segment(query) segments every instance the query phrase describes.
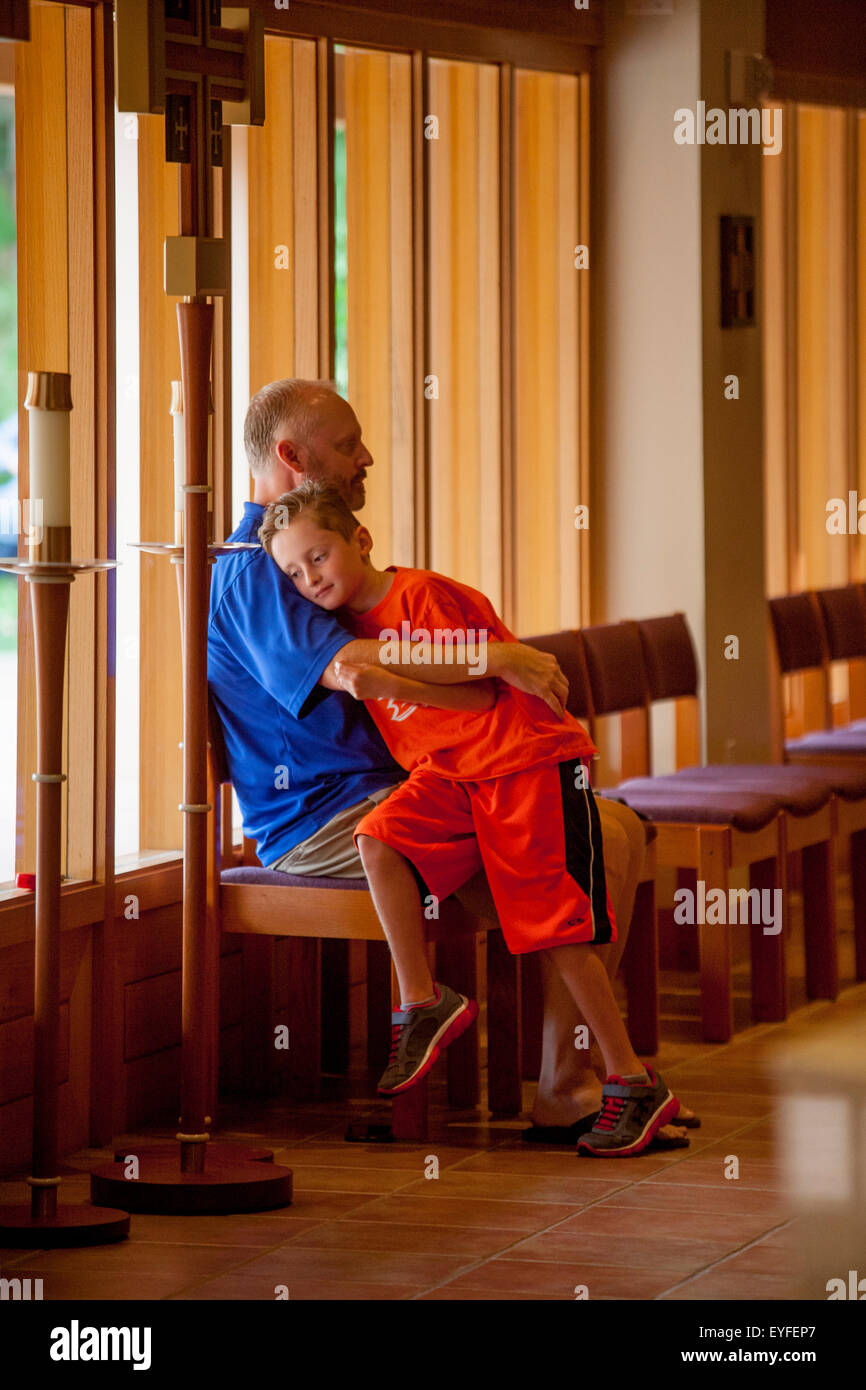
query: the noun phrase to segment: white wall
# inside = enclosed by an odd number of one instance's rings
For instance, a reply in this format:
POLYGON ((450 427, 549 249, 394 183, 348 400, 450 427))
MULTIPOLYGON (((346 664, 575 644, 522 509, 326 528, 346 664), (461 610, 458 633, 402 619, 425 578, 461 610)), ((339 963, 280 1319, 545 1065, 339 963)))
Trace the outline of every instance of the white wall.
MULTIPOLYGON (((755 328, 720 328, 719 218, 723 214, 754 215, 760 252, 761 160, 760 147, 674 143, 675 111, 698 103, 729 109, 726 52, 763 50, 763 0, 677 0, 673 15, 627 16, 625 0, 607 0, 605 46, 593 76, 591 304, 593 429, 591 538, 593 622, 685 611, 697 646, 706 723, 706 755, 710 761, 757 761, 770 755, 763 519, 763 392, 760 315, 755 328), (740 376, 740 400, 725 400, 724 377, 731 372, 740 376), (740 637, 740 660, 724 660, 724 638, 730 633, 740 637)), ((658 720, 653 759, 658 772, 672 767, 672 719, 670 710, 658 720)))
MULTIPOLYGON (((704 643, 700 172, 700 148, 674 144, 674 110, 697 101, 700 72, 700 0, 679 0, 671 16, 626 16, 624 0, 608 0, 604 51, 594 79, 591 314, 593 341, 591 368, 594 418, 592 542, 592 612, 595 623, 684 610, 700 652, 704 643)), ((656 755, 656 763, 669 751, 662 745, 656 755)))

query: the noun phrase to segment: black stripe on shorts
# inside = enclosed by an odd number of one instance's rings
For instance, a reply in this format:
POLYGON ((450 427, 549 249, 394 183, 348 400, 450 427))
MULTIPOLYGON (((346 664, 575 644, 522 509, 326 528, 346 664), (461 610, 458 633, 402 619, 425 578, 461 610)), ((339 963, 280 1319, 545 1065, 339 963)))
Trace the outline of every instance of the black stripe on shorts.
POLYGON ((613 931, 607 909, 607 891, 604 867, 602 835, 599 814, 593 793, 589 787, 575 787, 576 768, 583 766, 577 759, 558 763, 559 770, 565 838, 566 870, 590 900, 594 930, 593 943, 602 944, 612 941, 613 931))

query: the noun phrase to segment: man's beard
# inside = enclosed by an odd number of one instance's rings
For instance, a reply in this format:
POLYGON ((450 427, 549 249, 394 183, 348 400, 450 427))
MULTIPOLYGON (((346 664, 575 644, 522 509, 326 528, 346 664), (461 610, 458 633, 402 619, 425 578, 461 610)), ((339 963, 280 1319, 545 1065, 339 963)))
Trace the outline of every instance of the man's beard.
POLYGON ((366 497, 364 481, 360 475, 356 475, 350 480, 340 478, 329 475, 318 459, 313 459, 314 465, 317 471, 313 475, 317 481, 337 487, 350 509, 354 511, 360 510, 365 505, 366 497))

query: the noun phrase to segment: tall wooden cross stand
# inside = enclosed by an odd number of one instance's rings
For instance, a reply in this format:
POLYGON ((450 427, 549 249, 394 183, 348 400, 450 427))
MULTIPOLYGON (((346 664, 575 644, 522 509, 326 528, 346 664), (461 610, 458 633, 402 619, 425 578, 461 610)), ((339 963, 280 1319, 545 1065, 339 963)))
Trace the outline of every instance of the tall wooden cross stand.
POLYGON ((209 587, 208 554, 208 421, 214 309, 211 298, 228 290, 227 243, 213 237, 213 167, 222 164, 223 123, 260 124, 264 121, 264 47, 262 22, 253 9, 223 6, 216 0, 115 0, 118 108, 124 111, 165 113, 166 159, 179 164, 180 236, 165 241, 165 291, 182 299, 177 307, 185 433, 183 576, 183 875, 182 1065, 179 1148, 142 1153, 136 1167, 121 1161, 93 1171, 92 1191, 131 1211, 218 1212, 265 1209, 286 1205, 292 1197, 292 1172, 268 1162, 255 1162, 223 1145, 218 1157, 208 1150, 209 999, 214 997, 208 975, 219 964, 208 948, 207 881, 207 706, 206 639, 209 587))

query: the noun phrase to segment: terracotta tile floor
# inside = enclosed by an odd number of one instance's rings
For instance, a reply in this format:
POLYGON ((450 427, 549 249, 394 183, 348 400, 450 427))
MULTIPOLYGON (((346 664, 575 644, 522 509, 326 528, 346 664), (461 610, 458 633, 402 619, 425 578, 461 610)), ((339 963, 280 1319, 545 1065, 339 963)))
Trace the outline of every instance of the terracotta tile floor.
MULTIPOLYGON (((787 1211, 773 1126, 773 1092, 763 1065, 768 1048, 811 1034, 866 1006, 866 984, 845 988, 835 1004, 817 1002, 797 1008, 786 1024, 750 1026, 724 1047, 676 1037, 664 1041, 656 1063, 676 1092, 703 1117, 702 1128, 690 1132, 691 1147, 622 1161, 580 1160, 568 1150, 523 1145, 519 1135, 527 1119, 487 1122, 487 1112, 454 1113, 445 1107, 441 1077, 431 1086, 431 1138, 423 1145, 356 1145, 342 1139, 348 1120, 388 1118, 386 1104, 370 1100, 374 1079, 356 1069, 349 1079, 326 1078, 329 1103, 288 1105, 284 1100, 230 1105, 223 1112, 224 1137, 273 1145, 276 1160, 294 1169, 295 1201, 283 1211, 224 1217, 133 1216, 130 1240, 116 1245, 69 1251, 0 1251, 3 1275, 42 1278, 44 1299, 272 1300, 282 1284, 293 1300, 572 1300, 582 1284, 592 1299, 704 1300, 798 1298, 798 1226, 787 1211), (724 1177, 725 1160, 734 1153, 741 1163, 738 1180, 724 1177), (429 1154, 439 1159, 439 1178, 425 1177, 429 1154)), ((87 1197, 87 1170, 111 1153, 86 1149, 67 1159, 64 1192, 69 1201, 87 1197)), ((20 1182, 0 1182, 0 1202, 22 1199, 20 1182)), ((124 1143, 171 1134, 155 1125, 144 1134, 117 1137, 124 1143)), ((534 1087, 525 1085, 527 1113, 534 1087)))

